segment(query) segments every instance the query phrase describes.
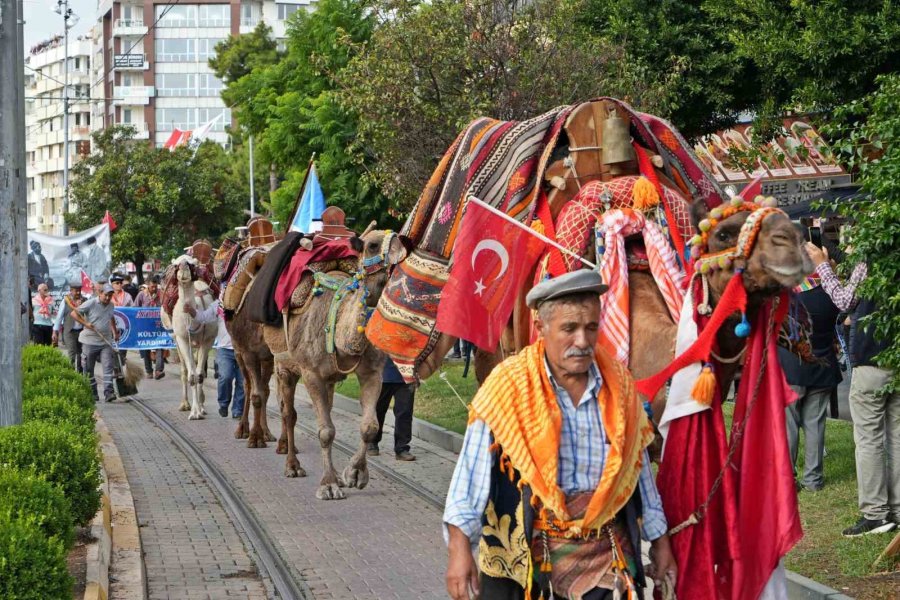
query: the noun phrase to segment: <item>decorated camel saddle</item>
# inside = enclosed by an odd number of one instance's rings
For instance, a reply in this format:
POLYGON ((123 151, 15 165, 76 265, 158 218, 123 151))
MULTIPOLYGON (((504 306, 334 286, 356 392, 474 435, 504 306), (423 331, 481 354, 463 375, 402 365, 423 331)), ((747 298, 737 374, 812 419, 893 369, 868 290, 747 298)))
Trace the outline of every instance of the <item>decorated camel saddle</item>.
POLYGON ((200 292, 209 289, 214 298, 218 298, 220 290, 219 284, 214 272, 212 257, 212 246, 208 240, 202 239, 194 242, 186 255, 178 258, 167 268, 163 275, 162 298, 163 311, 168 317, 172 316, 173 309, 178 299, 179 291, 177 277, 178 265, 182 259, 188 260, 192 275, 195 282, 195 288, 200 292))

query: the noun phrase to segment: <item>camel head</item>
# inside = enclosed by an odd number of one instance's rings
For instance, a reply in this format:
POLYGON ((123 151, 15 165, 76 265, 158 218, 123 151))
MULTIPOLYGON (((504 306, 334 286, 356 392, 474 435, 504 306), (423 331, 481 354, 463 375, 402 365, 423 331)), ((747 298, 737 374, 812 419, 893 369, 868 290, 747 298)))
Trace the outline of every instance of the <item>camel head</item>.
POLYGON ((386 285, 393 267, 401 262, 406 258, 408 250, 405 239, 401 236, 389 230, 375 230, 370 227, 361 237, 351 238, 351 244, 359 254, 358 275, 362 280, 366 291, 366 306, 375 307, 386 285))
POLYGON ((800 284, 806 275, 815 269, 805 249, 803 237, 784 212, 774 207, 773 199, 765 200, 758 196, 759 204, 746 202, 736 198, 729 204, 709 210, 700 202, 692 207, 695 228, 700 232, 692 241, 692 254, 702 275, 707 277, 713 298, 718 298, 737 269, 743 269, 743 281, 749 297, 757 300, 772 296, 800 284))
POLYGON ((176 275, 179 285, 185 285, 189 284, 197 279, 196 270, 197 260, 189 255, 183 255, 173 260, 173 264, 177 266, 177 275, 176 275))

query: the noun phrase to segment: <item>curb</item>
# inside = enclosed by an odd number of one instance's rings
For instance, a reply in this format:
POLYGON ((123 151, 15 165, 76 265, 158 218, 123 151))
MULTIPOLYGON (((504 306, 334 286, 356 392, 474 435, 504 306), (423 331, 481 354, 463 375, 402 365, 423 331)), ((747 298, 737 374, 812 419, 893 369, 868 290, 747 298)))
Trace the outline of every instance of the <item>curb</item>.
POLYGON ((90 527, 90 532, 94 541, 87 546, 86 561, 86 579, 83 600, 106 600, 109 596, 109 567, 111 562, 112 536, 111 508, 107 473, 104 465, 101 461, 101 507, 92 521, 90 527))
POLYGON ((106 547, 105 557, 101 556, 95 572, 89 552, 88 577, 84 600, 107 600, 109 596, 109 571, 110 559, 114 559, 116 566, 117 600, 144 600, 147 596, 146 583, 140 537, 134 502, 121 458, 109 431, 98 413, 96 430, 99 434, 106 492, 104 496, 104 515, 110 531, 110 543, 100 545, 106 547))
MULTIPOLYGON (((794 572, 786 569, 788 596, 791 600, 853 600, 852 598, 840 592, 794 572)), ((412 430, 413 436, 433 444, 445 450, 459 454, 465 436, 414 417, 412 430)), ((361 416, 361 408, 358 401, 335 392, 334 397, 334 407, 361 416)), ((394 426, 393 414, 389 410, 384 421, 389 425, 394 426)))

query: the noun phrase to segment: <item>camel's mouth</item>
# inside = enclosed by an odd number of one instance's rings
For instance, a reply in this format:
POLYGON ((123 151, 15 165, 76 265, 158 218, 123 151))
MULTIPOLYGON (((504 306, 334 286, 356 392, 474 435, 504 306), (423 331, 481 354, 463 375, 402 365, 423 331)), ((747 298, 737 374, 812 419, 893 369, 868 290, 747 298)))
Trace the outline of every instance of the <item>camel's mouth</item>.
POLYGON ((805 278, 808 272, 806 267, 802 262, 792 265, 774 264, 763 262, 762 266, 782 287, 789 288, 795 287, 801 283, 805 278))

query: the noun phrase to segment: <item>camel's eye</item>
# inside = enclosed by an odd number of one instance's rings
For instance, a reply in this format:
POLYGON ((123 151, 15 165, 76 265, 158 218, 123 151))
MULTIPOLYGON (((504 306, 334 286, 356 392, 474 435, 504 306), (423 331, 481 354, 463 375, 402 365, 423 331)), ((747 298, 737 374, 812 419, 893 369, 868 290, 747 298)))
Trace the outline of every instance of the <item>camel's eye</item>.
POLYGON ((378 251, 380 247, 379 243, 374 242, 370 242, 367 246, 368 251, 373 253, 378 251))
POLYGON ((721 242, 727 242, 732 238, 732 234, 729 230, 723 230, 716 233, 716 239, 721 242))

